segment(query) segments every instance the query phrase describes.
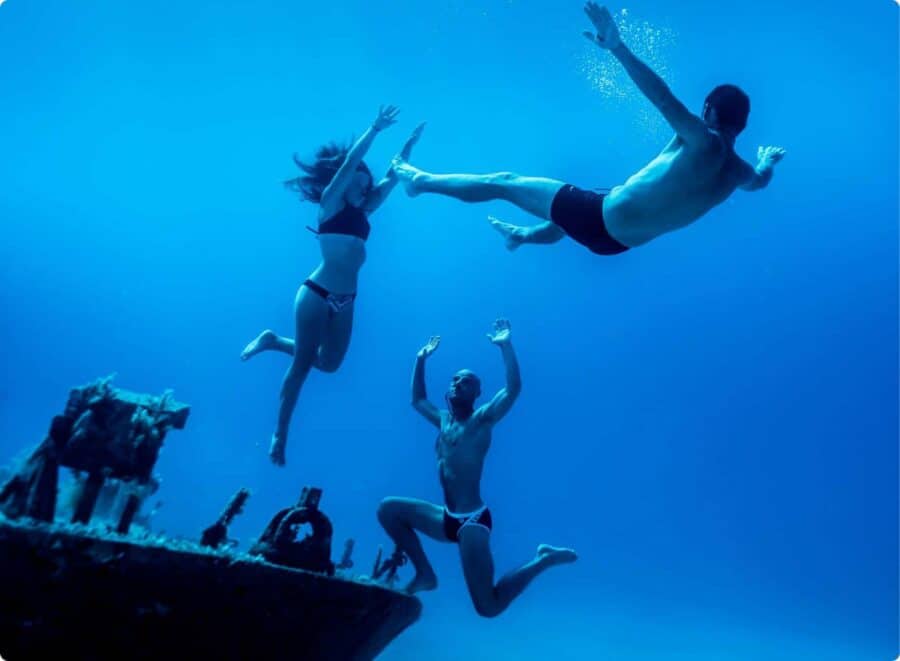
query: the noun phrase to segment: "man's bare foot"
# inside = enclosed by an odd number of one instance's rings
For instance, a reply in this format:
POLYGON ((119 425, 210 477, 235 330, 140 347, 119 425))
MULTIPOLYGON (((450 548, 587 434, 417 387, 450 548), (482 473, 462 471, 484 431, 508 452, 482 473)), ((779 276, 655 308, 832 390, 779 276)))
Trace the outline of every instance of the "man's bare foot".
POLYGON ((577 555, 573 549, 552 546, 544 544, 538 546, 536 557, 548 566, 571 563, 577 561, 577 555))
POLYGON ((273 434, 270 445, 269 454, 270 458, 275 465, 280 466, 284 466, 286 463, 285 448, 286 450, 286 440, 278 436, 273 434))
POLYGON ((260 335, 248 344, 243 350, 240 357, 243 362, 263 351, 271 349, 275 346, 277 337, 273 331, 269 330, 264 330, 260 335))
POLYGON ((411 165, 399 156, 396 156, 392 161, 391 165, 392 169, 404 187, 408 195, 412 197, 417 195, 421 192, 419 188, 427 174, 423 171, 411 165))
POLYGON ((504 237, 506 248, 511 251, 513 251, 520 247, 524 242, 526 237, 526 228, 514 225, 491 216, 487 216, 493 228, 504 237))
POLYGON ((437 576, 432 572, 425 574, 421 574, 417 573, 405 588, 405 592, 409 594, 414 594, 418 592, 435 590, 437 586, 437 576))

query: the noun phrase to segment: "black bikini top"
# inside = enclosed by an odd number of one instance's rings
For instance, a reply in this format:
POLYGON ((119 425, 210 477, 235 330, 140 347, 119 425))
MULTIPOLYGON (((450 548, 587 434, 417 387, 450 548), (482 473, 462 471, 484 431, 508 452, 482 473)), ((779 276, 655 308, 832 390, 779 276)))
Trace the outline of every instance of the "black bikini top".
POLYGON ((313 230, 309 228, 313 232, 319 234, 340 234, 356 236, 366 241, 370 233, 371 227, 366 214, 362 209, 349 205, 344 206, 342 210, 330 218, 320 223, 318 231, 313 230))

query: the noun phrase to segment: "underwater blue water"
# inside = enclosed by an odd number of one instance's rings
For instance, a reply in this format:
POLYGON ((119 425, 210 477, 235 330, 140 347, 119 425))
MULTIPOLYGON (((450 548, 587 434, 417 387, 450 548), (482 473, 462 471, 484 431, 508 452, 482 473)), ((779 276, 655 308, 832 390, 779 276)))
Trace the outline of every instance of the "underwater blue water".
POLYGON ((424 597, 424 616, 383 654, 383 659, 819 659, 889 659, 898 653, 898 350, 898 8, 893 0, 734 3, 692 0, 611 5, 629 43, 664 75, 678 96, 697 112, 710 88, 723 81, 742 85, 752 99, 751 121, 736 146, 752 162, 759 144, 783 145, 789 152, 766 191, 738 194, 694 225, 620 257, 599 259, 571 241, 508 253, 485 219, 488 213, 518 223, 529 218, 501 202, 475 206, 431 196, 409 199, 399 189, 374 218, 350 353, 337 375, 312 374, 296 409, 285 469, 274 468, 265 455, 287 358, 272 353, 241 364, 239 350, 263 327, 292 334, 292 300, 298 285, 318 263, 317 243, 304 228, 316 215, 280 186, 295 173, 291 152, 307 156, 322 142, 361 133, 383 102, 401 106, 400 123, 379 136, 366 161, 379 174, 419 120, 429 122, 412 162, 437 171, 514 171, 563 179, 585 187, 615 186, 650 159, 669 137, 668 128, 613 62, 579 35, 588 26, 579 2, 534 0, 123 3, 7 0, 0 8, 0 304, 4 373, 0 387, 0 464, 41 438, 71 387, 116 371, 119 387, 153 393, 168 388, 193 407, 187 430, 170 434, 157 470, 163 478, 156 529, 196 539, 240 485, 254 493, 231 532, 246 544, 306 483, 324 487, 323 508, 335 523, 335 543, 353 535, 361 573, 386 539, 373 514, 382 496, 399 494, 439 500, 431 429, 409 406, 409 379, 415 350, 434 333, 444 338, 427 374, 435 400, 454 369, 472 367, 490 391, 503 385, 500 356, 484 337, 496 315, 510 318, 525 381, 521 399, 496 432, 482 491, 496 519, 492 543, 500 573, 528 560, 539 542, 574 546, 580 561, 545 574, 499 619, 479 619, 465 592, 455 547, 426 542, 442 585, 424 597))

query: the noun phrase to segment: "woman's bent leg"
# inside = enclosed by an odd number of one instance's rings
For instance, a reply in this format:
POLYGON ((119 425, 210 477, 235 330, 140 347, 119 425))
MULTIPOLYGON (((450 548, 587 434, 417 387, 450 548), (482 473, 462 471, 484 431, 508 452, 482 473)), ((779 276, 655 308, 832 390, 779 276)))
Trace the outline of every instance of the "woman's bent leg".
POLYGON ((301 389, 316 358, 328 318, 328 307, 324 300, 306 287, 301 287, 297 295, 295 306, 296 332, 293 360, 283 380, 277 424, 271 443, 269 453, 272 460, 276 465, 284 465, 286 461, 285 451, 290 421, 301 389))

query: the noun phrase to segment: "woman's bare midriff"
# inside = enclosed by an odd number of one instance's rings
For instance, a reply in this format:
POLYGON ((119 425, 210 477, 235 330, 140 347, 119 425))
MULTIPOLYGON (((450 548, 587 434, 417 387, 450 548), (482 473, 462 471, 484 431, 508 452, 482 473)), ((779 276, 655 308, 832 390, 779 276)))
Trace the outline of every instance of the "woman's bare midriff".
POLYGON ((366 259, 366 253, 365 242, 359 237, 341 234, 320 234, 319 239, 322 257, 322 261, 309 277, 313 281, 334 294, 349 294, 356 293, 357 289, 359 272, 366 259))

